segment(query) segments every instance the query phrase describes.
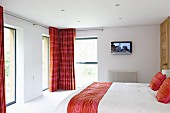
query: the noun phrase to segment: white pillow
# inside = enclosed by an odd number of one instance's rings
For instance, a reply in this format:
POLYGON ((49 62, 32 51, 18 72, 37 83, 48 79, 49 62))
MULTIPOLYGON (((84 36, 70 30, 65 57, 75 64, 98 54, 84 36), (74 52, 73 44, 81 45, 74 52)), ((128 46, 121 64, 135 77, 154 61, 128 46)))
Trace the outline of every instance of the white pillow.
POLYGON ((162 70, 162 74, 166 74, 166 78, 170 77, 170 70, 162 70))

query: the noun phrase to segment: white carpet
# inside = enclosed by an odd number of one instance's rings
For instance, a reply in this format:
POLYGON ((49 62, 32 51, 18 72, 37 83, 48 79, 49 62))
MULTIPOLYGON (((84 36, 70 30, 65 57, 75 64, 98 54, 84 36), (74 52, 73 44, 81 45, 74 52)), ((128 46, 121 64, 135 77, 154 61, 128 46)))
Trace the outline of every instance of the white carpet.
POLYGON ((44 91, 43 94, 44 95, 33 100, 23 104, 19 103, 14 104, 7 107, 7 113, 54 113, 55 110, 58 103, 63 100, 66 96, 75 91, 60 91, 54 92, 52 93, 48 91, 44 91))

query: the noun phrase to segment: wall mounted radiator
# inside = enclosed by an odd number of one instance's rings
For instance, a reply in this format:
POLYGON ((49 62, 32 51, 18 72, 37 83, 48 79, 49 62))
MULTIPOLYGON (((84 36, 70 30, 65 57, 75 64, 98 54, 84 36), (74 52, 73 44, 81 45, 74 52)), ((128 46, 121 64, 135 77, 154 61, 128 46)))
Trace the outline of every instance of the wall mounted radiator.
POLYGON ((135 71, 122 71, 124 70, 119 71, 113 70, 109 70, 107 76, 107 81, 112 82, 122 82, 133 83, 137 82, 137 72, 135 71))

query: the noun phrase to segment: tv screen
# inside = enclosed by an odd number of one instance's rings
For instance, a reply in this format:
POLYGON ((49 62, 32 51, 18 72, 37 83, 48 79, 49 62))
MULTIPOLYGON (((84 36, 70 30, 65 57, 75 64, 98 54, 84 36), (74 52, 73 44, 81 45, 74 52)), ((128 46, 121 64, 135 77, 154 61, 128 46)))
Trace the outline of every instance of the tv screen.
POLYGON ((132 41, 113 41, 115 42, 111 42, 111 54, 131 54, 132 52, 132 41))

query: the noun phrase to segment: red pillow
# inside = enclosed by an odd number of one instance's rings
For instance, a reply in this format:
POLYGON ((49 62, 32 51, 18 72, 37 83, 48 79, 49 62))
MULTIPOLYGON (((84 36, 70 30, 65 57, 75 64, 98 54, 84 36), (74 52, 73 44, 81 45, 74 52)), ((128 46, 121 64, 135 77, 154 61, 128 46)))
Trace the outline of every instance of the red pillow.
POLYGON ((152 79, 152 81, 151 81, 149 86, 152 90, 157 91, 163 82, 166 78, 166 75, 164 75, 160 72, 156 73, 156 74, 152 79))
POLYGON ((170 102, 170 77, 166 79, 165 80, 163 83, 160 87, 157 93, 156 97, 158 101, 166 104, 166 103, 170 102))

